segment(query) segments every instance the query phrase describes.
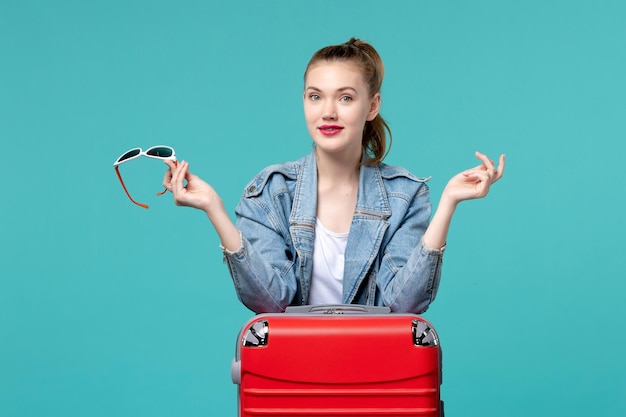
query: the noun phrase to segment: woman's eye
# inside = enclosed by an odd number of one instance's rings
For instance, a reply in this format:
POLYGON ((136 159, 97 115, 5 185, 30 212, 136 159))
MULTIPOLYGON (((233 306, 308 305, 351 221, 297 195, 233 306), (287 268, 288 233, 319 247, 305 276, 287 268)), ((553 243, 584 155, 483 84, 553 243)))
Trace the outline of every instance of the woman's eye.
POLYGON ((311 94, 310 97, 311 100, 316 101, 320 99, 320 96, 316 94, 311 94))
POLYGON ((348 102, 352 101, 352 98, 348 96, 343 96, 339 99, 341 100, 339 101, 348 102))

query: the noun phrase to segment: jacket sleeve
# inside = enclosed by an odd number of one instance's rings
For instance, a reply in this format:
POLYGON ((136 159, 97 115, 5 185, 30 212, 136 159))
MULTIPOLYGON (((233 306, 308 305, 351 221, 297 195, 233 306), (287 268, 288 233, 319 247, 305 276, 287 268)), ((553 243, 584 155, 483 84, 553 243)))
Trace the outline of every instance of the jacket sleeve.
POLYGON ((235 252, 224 250, 224 257, 228 264, 238 298, 247 307, 256 313, 269 312, 282 312, 295 299, 298 289, 294 269, 294 257, 290 253, 291 241, 288 228, 288 213, 283 213, 275 207, 270 207, 263 199, 243 197, 236 208, 237 220, 237 226, 242 234, 242 247, 235 252), (286 215, 287 220, 280 218, 286 215))
POLYGON ((431 212, 431 206, 428 187, 423 183, 409 203, 401 219, 394 219, 397 224, 397 228, 383 250, 380 267, 377 278, 377 288, 380 293, 383 304, 390 307, 392 311, 399 312, 424 313, 435 298, 440 280, 443 252, 445 247, 438 250, 425 247, 422 239, 429 223, 431 212))

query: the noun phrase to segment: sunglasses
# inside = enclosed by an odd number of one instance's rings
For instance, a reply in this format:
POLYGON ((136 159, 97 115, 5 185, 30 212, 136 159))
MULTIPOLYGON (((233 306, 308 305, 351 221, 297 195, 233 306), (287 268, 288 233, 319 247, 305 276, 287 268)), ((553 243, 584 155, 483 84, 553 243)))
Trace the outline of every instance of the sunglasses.
MULTIPOLYGON (((147 209, 150 206, 137 202, 132 198, 125 185, 119 171, 119 165, 142 156, 164 160, 170 160, 176 162, 175 152, 173 148, 168 146, 161 145, 148 148, 145 152, 140 148, 134 148, 126 152, 115 161, 113 165, 120 182, 126 194, 131 201, 132 202, 137 205, 147 209)), ((157 193, 157 195, 163 195, 167 190, 166 188, 165 190, 157 193)))

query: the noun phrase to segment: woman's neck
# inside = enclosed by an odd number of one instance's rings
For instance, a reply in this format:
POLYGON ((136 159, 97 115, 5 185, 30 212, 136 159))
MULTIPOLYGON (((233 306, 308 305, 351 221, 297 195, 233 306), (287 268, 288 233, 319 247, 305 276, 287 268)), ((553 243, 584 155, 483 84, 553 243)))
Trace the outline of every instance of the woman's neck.
POLYGON ((345 233, 349 232, 356 205, 358 194, 360 163, 360 155, 353 155, 349 158, 344 154, 326 154, 316 149, 317 161, 317 217, 327 229, 337 233, 345 233))
POLYGON ((320 152, 316 148, 316 156, 318 177, 318 181, 322 181, 326 183, 351 183, 358 182, 359 173, 360 169, 361 155, 329 154, 320 152))

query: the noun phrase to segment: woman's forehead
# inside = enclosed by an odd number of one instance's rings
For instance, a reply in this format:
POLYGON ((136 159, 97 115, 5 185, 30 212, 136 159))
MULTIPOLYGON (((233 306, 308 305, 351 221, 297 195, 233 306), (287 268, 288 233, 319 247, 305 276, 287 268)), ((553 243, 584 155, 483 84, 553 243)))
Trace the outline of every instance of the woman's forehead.
POLYGON ((356 63, 349 61, 320 61, 311 65, 308 69, 305 80, 305 88, 313 87, 318 89, 327 88, 343 88, 347 87, 358 88, 364 88, 366 85, 361 68, 356 63))

